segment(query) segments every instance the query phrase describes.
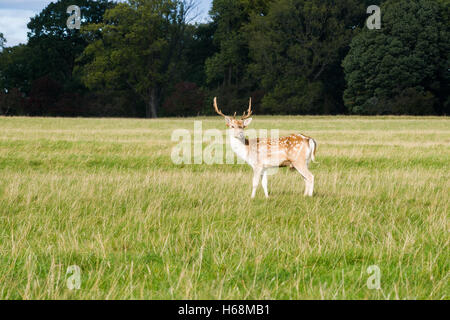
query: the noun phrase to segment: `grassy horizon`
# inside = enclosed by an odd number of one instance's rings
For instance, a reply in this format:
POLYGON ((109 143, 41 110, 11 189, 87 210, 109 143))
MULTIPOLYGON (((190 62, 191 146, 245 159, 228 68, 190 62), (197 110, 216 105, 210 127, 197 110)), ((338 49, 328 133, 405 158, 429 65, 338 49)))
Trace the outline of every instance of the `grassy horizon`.
POLYGON ((251 129, 280 129, 280 134, 301 133, 314 137, 318 141, 317 162, 309 167, 316 178, 315 197, 303 198, 304 183, 298 173, 283 169, 269 179, 270 199, 265 200, 260 186, 256 199, 250 200, 252 169, 247 165, 175 165, 170 158, 172 147, 171 135, 174 129, 194 129, 194 120, 201 120, 203 129, 225 129, 223 120, 218 117, 144 119, 50 118, 0 117, 0 299, 449 299, 449 197, 450 121, 449 117, 254 116, 251 129), (72 291, 67 288, 67 267, 77 265, 81 270, 81 289, 72 291), (377 265, 381 272, 381 290, 367 289, 367 267, 377 265))

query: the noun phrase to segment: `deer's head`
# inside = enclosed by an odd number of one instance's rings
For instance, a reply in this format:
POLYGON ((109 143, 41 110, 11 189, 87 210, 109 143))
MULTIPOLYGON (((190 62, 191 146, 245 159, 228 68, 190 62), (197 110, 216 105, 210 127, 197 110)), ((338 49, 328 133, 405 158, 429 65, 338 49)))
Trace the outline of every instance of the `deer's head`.
POLYGON ((214 101, 214 107, 216 112, 220 115, 224 117, 226 122, 226 125, 236 138, 244 139, 245 138, 244 133, 244 129, 249 126, 252 120, 251 116, 252 112, 251 107, 251 99, 250 97, 249 103, 249 107, 247 111, 243 115, 240 119, 236 119, 236 112, 233 117, 224 115, 218 108, 217 103, 217 99, 215 96, 214 101))

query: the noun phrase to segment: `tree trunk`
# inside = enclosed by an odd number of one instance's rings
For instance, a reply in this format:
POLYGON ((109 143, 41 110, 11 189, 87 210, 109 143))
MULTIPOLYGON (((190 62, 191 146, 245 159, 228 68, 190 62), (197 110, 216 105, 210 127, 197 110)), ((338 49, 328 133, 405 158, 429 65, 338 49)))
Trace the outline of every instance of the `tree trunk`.
POLYGON ((146 113, 146 117, 149 118, 157 118, 157 113, 159 101, 158 92, 157 94, 157 89, 153 88, 152 88, 150 93, 150 97, 148 102, 147 104, 146 113))

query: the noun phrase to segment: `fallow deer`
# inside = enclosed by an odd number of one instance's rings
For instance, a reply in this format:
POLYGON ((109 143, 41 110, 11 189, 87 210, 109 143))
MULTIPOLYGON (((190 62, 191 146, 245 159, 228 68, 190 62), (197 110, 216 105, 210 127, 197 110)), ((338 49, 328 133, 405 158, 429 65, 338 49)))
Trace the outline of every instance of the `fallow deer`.
POLYGON ((248 127, 252 120, 251 97, 249 103, 249 107, 240 120, 236 119, 236 112, 233 117, 224 115, 217 105, 217 98, 214 98, 214 108, 217 113, 225 118, 230 144, 234 152, 251 166, 254 172, 253 181, 253 187, 251 197, 255 197, 257 188, 262 176, 262 184, 266 198, 268 197, 268 168, 283 167, 289 166, 296 169, 305 180, 305 196, 312 196, 314 187, 314 175, 309 171, 308 166, 310 161, 315 161, 315 155, 317 147, 317 143, 313 138, 300 134, 294 134, 276 139, 263 138, 247 139, 244 134, 244 129, 248 127))

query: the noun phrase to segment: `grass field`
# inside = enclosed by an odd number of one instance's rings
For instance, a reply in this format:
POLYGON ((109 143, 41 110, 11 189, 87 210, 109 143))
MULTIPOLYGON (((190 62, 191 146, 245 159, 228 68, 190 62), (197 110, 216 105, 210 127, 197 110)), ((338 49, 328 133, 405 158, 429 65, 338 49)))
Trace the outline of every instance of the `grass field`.
MULTIPOLYGON (((449 252, 450 118, 376 117, 271 117, 255 116, 251 128, 280 129, 282 134, 300 132, 314 137, 318 141, 317 164, 310 165, 316 179, 315 197, 303 198, 304 184, 299 174, 284 168, 269 179, 270 199, 266 200, 260 187, 256 199, 250 200, 252 169, 246 165, 176 165, 171 162, 172 130, 182 128, 193 130, 193 119, 161 119, 157 120, 109 119, 0 118, 0 299, 11 299, 362 299, 449 299, 450 256, 449 252), (381 272, 381 290, 369 290, 367 267, 377 265, 381 272), (81 270, 81 289, 69 290, 65 281, 73 275, 66 268, 76 264, 81 270)), ((224 129, 223 119, 203 117, 203 129, 224 129)))

